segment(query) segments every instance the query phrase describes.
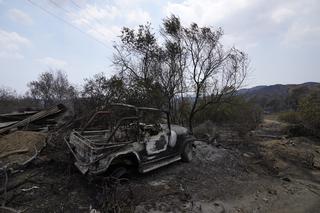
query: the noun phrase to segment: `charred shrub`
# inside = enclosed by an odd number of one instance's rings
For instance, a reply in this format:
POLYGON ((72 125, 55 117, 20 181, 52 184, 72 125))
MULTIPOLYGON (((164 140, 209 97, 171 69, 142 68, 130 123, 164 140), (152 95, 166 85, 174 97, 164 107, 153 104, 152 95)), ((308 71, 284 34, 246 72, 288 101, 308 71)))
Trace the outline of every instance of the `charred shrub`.
POLYGON ((286 131, 288 136, 291 137, 308 136, 312 135, 312 131, 304 126, 304 125, 300 123, 301 124, 292 124, 287 127, 286 131))
POLYGON ((219 135, 217 127, 212 121, 208 120, 206 121, 194 128, 194 129, 193 133, 196 138, 200 139, 209 140, 207 139, 218 138, 219 136, 219 135))

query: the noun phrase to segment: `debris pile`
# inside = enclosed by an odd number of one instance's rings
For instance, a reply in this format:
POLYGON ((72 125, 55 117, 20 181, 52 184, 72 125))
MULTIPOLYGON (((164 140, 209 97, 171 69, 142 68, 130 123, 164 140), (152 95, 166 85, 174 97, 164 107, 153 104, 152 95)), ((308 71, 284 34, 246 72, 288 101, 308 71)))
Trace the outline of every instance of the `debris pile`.
MULTIPOLYGON (((58 120, 60 114, 66 110, 64 105, 60 104, 41 111, 29 111, 0 114, 0 179, 1 183, 0 188, 1 202, 0 211, 11 212, 17 212, 17 210, 6 207, 8 200, 8 192, 25 182, 27 178, 23 178, 21 180, 14 178, 18 180, 11 179, 16 175, 23 175, 28 165, 35 160, 46 145, 47 133, 52 129, 58 125, 58 120)), ((28 190, 21 191, 26 192, 30 190, 28 190)), ((35 190, 35 187, 31 188, 35 190)))
POLYGON ((57 120, 55 118, 62 112, 66 109, 64 105, 60 104, 50 108, 40 111, 29 111, 16 113, 0 114, 0 135, 8 133, 12 131, 23 129, 23 130, 38 131, 48 131, 49 129, 57 124, 57 120))
POLYGON ((196 158, 203 163, 210 161, 208 162, 210 162, 214 161, 219 158, 222 158, 225 152, 225 149, 221 148, 218 148, 208 143, 201 141, 196 141, 195 144, 197 150, 198 151, 194 153, 195 157, 196 158))
POLYGON ((21 131, 16 131, 16 132, 6 135, 0 138, 0 161, 2 165, 10 166, 15 164, 22 165, 38 153, 45 147, 46 143, 46 134, 41 132, 21 131))

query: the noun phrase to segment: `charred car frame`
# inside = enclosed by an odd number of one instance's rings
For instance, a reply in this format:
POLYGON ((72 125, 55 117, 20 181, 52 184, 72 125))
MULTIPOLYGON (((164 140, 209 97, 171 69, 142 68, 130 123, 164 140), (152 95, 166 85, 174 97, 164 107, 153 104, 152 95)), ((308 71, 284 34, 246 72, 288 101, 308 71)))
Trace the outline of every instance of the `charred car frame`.
POLYGON ((111 107, 124 108, 131 110, 132 112, 119 117, 111 124, 101 130, 93 129, 88 128, 95 120, 105 115, 111 119, 113 112, 112 110, 102 111, 97 111, 91 118, 84 127, 78 130, 73 130, 70 135, 65 141, 74 157, 76 166, 83 174, 94 175, 102 174, 108 171, 116 176, 120 176, 127 172, 128 168, 136 168, 139 172, 144 173, 180 160, 187 162, 192 161, 192 149, 194 138, 190 132, 185 128, 177 125, 170 124, 170 116, 168 112, 160 109, 144 107, 137 107, 132 105, 122 104, 112 104, 111 107), (160 119, 155 119, 147 116, 148 113, 152 115, 159 114, 166 117, 157 117, 160 119), (149 122, 142 122, 147 120, 149 122))

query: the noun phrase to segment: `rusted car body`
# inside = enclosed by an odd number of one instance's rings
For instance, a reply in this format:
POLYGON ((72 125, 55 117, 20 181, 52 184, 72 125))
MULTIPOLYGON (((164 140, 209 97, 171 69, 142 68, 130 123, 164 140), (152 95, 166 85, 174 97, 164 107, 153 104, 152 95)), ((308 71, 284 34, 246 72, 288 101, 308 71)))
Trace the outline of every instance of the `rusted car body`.
POLYGON ((95 113, 84 128, 72 131, 69 138, 65 140, 71 152, 75 158, 75 165, 83 174, 94 175, 98 175, 104 173, 109 170, 116 170, 119 168, 136 168, 139 172, 144 173, 152 170, 180 160, 187 161, 191 161, 192 157, 192 146, 195 139, 186 128, 179 126, 170 124, 169 113, 160 109, 141 107, 136 107, 131 105, 121 104, 113 104, 113 106, 133 109, 133 113, 120 118, 112 125, 105 129, 101 130, 87 130, 88 126, 97 118, 103 115, 112 115, 112 111, 100 111, 95 113), (166 115, 166 119, 155 120, 149 119, 149 123, 144 123, 145 119, 145 111, 150 114, 159 113, 166 115), (159 121, 167 121, 164 123, 159 121))

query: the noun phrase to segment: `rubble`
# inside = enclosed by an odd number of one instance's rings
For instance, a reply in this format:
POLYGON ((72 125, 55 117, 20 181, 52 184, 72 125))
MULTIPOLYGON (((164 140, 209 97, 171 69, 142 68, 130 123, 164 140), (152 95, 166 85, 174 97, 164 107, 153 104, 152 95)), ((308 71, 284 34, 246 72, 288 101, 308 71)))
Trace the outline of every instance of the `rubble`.
MULTIPOLYGON (((8 199, 8 193, 18 187, 25 184, 32 175, 30 177, 26 176, 20 180, 15 178, 15 174, 23 174, 27 168, 26 167, 37 158, 39 154, 46 145, 47 135, 44 131, 48 131, 49 129, 57 124, 55 119, 61 112, 65 111, 65 106, 61 104, 41 111, 30 111, 14 113, 0 114, 0 178, 1 182, 0 189, 0 193, 2 200, 2 204, 0 208, 1 212, 21 212, 6 206, 8 199)), ((20 191, 26 193, 40 188, 37 186, 33 186, 29 188, 22 188, 20 191)))
POLYGON ((196 141, 195 144, 197 151, 196 153, 195 151, 195 158, 204 163, 207 162, 212 162, 218 159, 223 157, 226 150, 222 148, 218 148, 208 143, 201 141, 196 141))
POLYGON ((3 134, 16 130, 23 128, 29 129, 32 130, 46 130, 48 129, 50 125, 57 123, 53 120, 47 119, 62 112, 66 109, 64 105, 60 104, 57 105, 48 109, 37 112, 31 111, 32 112, 16 113, 4 114, 0 115, 0 120, 1 120, 6 122, 1 124, 3 125, 0 125, 0 135, 3 134), (9 123, 8 120, 11 120, 9 123), (13 120, 17 120, 15 121, 11 121, 13 120), (21 119, 23 120, 18 120, 21 119))

